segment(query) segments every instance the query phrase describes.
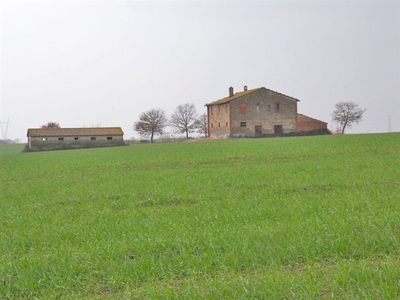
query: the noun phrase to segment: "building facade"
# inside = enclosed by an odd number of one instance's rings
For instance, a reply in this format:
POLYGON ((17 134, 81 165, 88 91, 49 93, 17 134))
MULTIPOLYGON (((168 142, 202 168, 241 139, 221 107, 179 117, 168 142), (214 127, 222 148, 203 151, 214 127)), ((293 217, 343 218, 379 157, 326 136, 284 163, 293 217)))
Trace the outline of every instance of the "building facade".
POLYGON ((297 131, 297 107, 298 99, 267 89, 264 87, 248 90, 246 85, 242 92, 234 93, 232 86, 229 89, 229 96, 225 98, 206 104, 207 108, 209 137, 223 138, 232 137, 254 137, 272 134, 278 135, 297 131))
POLYGON ((50 129, 36 128, 28 129, 27 133, 28 143, 28 148, 33 151, 47 150, 68 149, 85 148, 124 145, 123 136, 124 133, 120 127, 95 127, 91 128, 62 128, 50 129))
POLYGON ((267 135, 280 135, 299 132, 306 132, 323 129, 327 130, 327 123, 299 114, 297 109, 299 100, 264 87, 248 90, 245 85, 243 91, 234 93, 233 87, 229 87, 229 96, 207 104, 206 103, 208 120, 208 136, 212 138, 245 137, 259 137, 267 135))

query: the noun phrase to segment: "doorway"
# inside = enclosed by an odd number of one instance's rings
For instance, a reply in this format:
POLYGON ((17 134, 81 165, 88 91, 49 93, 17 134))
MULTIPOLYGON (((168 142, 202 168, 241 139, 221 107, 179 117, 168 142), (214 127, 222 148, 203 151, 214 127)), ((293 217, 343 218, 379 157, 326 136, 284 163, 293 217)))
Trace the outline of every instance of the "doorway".
POLYGON ((255 125, 255 136, 257 137, 262 136, 262 125, 255 125))
POLYGON ((282 133, 282 125, 274 125, 274 134, 277 135, 283 134, 282 133))

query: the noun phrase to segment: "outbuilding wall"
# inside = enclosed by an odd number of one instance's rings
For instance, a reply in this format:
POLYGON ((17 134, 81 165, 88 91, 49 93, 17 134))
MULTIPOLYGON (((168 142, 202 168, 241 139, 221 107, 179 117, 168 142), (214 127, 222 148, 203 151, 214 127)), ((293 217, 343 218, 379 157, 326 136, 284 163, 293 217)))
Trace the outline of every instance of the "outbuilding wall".
POLYGON ((316 130, 327 129, 327 123, 301 114, 297 114, 297 132, 307 132, 316 130))
POLYGON ((95 147, 114 146, 124 145, 123 136, 107 135, 109 136, 46 136, 36 137, 28 136, 28 144, 30 149, 35 150, 43 150, 64 149, 87 148, 95 147))

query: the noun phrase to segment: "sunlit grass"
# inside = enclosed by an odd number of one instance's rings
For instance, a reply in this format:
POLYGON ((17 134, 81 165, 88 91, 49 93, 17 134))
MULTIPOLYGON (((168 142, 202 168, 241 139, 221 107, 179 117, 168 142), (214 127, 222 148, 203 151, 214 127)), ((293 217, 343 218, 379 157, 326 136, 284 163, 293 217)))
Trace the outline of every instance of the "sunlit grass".
POLYGON ((373 135, 328 136, 267 139, 249 139, 180 143, 138 145, 127 147, 28 153, 17 151, 0 151, 1 189, 0 198, 0 298, 18 299, 25 298, 188 298, 400 298, 399 240, 400 134, 378 134, 373 135))

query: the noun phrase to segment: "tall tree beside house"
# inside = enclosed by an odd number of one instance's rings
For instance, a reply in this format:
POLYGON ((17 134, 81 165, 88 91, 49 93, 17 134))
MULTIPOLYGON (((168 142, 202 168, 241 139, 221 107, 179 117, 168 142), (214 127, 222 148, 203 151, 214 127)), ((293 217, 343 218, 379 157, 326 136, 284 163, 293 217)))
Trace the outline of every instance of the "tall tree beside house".
POLYGON ((143 112, 139 116, 139 121, 135 122, 133 128, 140 136, 145 137, 150 137, 152 143, 155 135, 162 135, 166 126, 168 121, 164 110, 157 108, 159 109, 153 109, 143 112))
POLYGON ((195 122, 197 119, 197 111, 195 105, 192 103, 185 103, 187 104, 182 104, 178 106, 171 116, 170 121, 170 125, 175 128, 175 132, 184 133, 187 139, 189 138, 189 133, 193 132, 195 128, 195 122))
POLYGON ((335 109, 332 115, 334 121, 338 123, 340 127, 341 134, 344 134, 346 127, 350 128, 354 125, 362 121, 363 115, 366 110, 359 107, 357 103, 351 102, 340 102, 335 104, 335 109))
POLYGON ((194 126, 197 130, 198 133, 205 137, 209 136, 208 135, 208 131, 207 114, 205 113, 201 115, 200 116, 194 123, 194 126))
POLYGON ((42 129, 57 129, 61 128, 59 124, 60 123, 54 122, 49 122, 46 124, 41 126, 42 129))

